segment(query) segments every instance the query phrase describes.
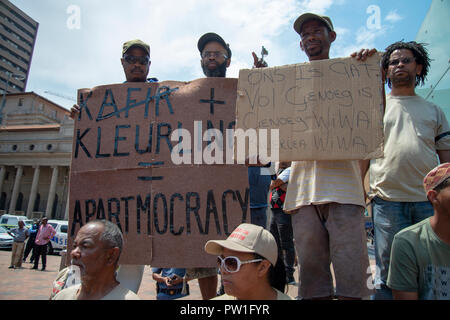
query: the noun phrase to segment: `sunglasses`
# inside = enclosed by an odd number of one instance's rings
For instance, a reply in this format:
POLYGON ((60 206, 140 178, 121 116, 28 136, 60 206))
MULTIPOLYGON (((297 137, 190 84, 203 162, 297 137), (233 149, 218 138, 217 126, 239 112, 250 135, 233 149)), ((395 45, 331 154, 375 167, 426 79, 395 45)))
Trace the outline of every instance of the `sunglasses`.
POLYGON ((235 273, 239 271, 241 266, 241 265, 251 263, 260 262, 264 259, 256 259, 244 261, 242 261, 237 257, 233 256, 229 256, 224 258, 218 256, 217 263, 220 268, 222 268, 229 273, 235 273))
POLYGON ((227 55, 219 51, 204 51, 201 55, 201 57, 205 59, 206 58, 210 58, 208 57, 213 56, 215 58, 224 57, 222 58, 227 59, 228 57, 227 55))
POLYGON ((406 58, 400 59, 396 59, 389 61, 389 65, 391 66, 395 66, 399 64, 401 61, 404 64, 408 64, 413 62, 414 61, 416 60, 414 58, 410 58, 408 57, 406 58))
POLYGON ((140 62, 138 63, 142 65, 147 65, 150 61, 149 57, 145 56, 146 57, 138 57, 130 55, 125 55, 127 56, 124 56, 125 61, 130 64, 136 64, 136 62, 140 62))

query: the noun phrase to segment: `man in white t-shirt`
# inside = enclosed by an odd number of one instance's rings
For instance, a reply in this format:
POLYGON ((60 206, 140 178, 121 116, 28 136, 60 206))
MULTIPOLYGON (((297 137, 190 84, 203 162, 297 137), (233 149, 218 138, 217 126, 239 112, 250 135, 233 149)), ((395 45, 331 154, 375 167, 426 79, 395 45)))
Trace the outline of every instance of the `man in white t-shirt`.
MULTIPOLYGON (((372 294, 366 283, 370 282, 369 262, 364 224, 365 203, 361 173, 358 161, 293 161, 283 211, 293 214, 292 221, 294 236, 300 267, 299 296, 304 299, 332 299, 335 295, 340 299, 361 299, 372 294), (336 284, 336 291, 334 288, 330 262, 332 263, 336 284)), ((300 36, 300 46, 311 61, 329 59, 329 49, 337 36, 330 18, 312 13, 305 13, 298 17, 294 24, 294 29, 300 36)), ((369 50, 365 49, 351 55, 362 60, 375 53, 375 49, 369 50)))
MULTIPOLYGON (((392 299, 392 292, 386 285, 388 273, 392 242, 396 233, 433 215, 433 208, 423 192, 422 179, 429 171, 438 165, 438 161, 442 162, 450 162, 450 128, 444 113, 439 107, 416 95, 415 88, 418 84, 423 84, 428 72, 430 61, 426 50, 421 44, 413 42, 397 42, 387 47, 381 61, 388 86, 393 89, 386 99, 386 108, 384 118, 384 157, 370 161, 369 173, 370 177, 370 189, 369 196, 372 200, 372 209, 374 222, 375 244, 375 253, 377 269, 375 299, 392 299)), ((363 171, 367 172, 368 160, 363 171)))

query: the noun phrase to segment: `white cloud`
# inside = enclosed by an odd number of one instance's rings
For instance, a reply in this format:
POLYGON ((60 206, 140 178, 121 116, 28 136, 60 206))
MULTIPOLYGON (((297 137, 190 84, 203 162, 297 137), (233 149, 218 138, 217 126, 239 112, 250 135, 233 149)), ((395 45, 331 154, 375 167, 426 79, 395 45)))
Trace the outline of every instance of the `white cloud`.
POLYGON ((393 10, 388 13, 388 14, 385 18, 385 20, 393 23, 397 22, 403 19, 403 17, 398 14, 397 11, 398 10, 393 10))

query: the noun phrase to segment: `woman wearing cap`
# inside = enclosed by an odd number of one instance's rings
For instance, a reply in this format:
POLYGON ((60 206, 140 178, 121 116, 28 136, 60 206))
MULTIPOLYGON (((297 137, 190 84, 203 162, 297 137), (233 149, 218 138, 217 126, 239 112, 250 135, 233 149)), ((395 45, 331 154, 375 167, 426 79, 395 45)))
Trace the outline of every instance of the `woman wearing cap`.
POLYGON ((291 300, 292 298, 282 292, 284 289, 286 280, 285 275, 284 265, 281 259, 278 259, 278 250, 276 242, 272 234, 267 230, 259 226, 251 224, 240 224, 226 240, 211 240, 206 243, 205 251, 210 254, 218 255, 217 261, 220 268, 225 294, 213 299, 228 300, 234 299, 243 300, 291 300))

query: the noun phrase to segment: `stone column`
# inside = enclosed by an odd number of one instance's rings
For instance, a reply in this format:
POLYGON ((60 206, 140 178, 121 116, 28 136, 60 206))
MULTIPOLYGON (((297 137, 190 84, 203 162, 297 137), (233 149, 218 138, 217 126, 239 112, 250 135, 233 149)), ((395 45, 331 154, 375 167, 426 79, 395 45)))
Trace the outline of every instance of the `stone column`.
POLYGON ((10 204, 9 211, 10 214, 14 214, 15 210, 16 203, 18 196, 18 195, 20 188, 20 184, 23 173, 23 167, 21 166, 16 166, 17 172, 16 170, 16 175, 13 190, 10 204))
POLYGON ((52 166, 53 171, 52 176, 47 203, 47 205, 45 215, 46 217, 51 218, 51 213, 53 205, 53 202, 55 198, 57 181, 58 179, 58 166, 54 166, 53 168, 52 166))
POLYGON ((36 198, 38 188, 40 172, 40 167, 35 165, 34 170, 35 168, 34 173, 29 199, 28 206, 26 214, 27 217, 30 218, 32 217, 32 213, 34 208, 34 205, 36 198))
POLYGON ((68 222, 69 218, 69 205, 70 203, 69 198, 70 192, 67 197, 67 201, 65 211, 64 220, 67 220, 68 222))
POLYGON ((6 171, 6 167, 4 166, 0 166, 0 196, 2 192, 2 188, 3 184, 6 171))

